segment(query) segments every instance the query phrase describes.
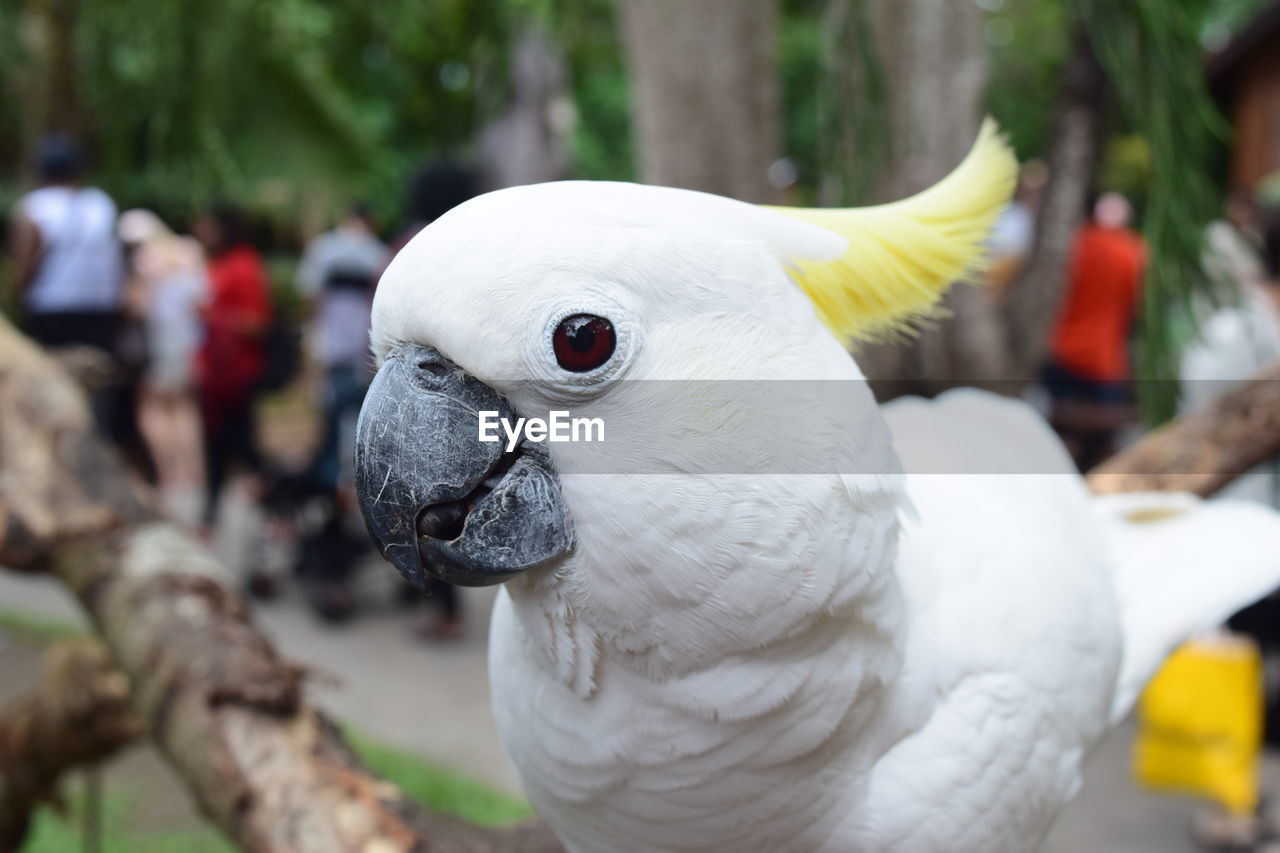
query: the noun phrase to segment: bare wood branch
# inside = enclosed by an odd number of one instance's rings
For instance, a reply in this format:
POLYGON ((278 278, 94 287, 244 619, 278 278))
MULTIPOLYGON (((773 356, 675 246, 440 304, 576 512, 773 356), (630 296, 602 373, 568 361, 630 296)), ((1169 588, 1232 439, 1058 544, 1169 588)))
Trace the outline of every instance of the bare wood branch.
POLYGON ((0 565, 23 569, 39 569, 59 542, 154 518, 153 497, 141 482, 128 475, 111 450, 93 436, 88 403, 80 387, 47 355, 20 335, 5 321, 0 319, 0 565))
POLYGON ((562 848, 547 828, 536 823, 507 830, 488 830, 418 809, 395 786, 372 775, 351 752, 333 725, 304 702, 302 670, 282 659, 256 628, 230 576, 202 546, 177 528, 155 519, 152 495, 93 434, 83 394, 57 365, 0 319, 0 564, 49 571, 68 585, 82 603, 131 686, 133 704, 155 744, 184 781, 205 815, 242 848, 258 851, 442 851, 461 853, 552 853, 562 848))
POLYGON ((116 377, 118 369, 112 357, 106 352, 95 347, 78 345, 48 350, 49 354, 86 391, 93 392, 110 384, 116 377))
POLYGON ((61 642, 47 651, 39 684, 0 710, 0 850, 18 850, 27 831, 34 809, 55 799, 57 781, 68 770, 107 759, 142 735, 143 728, 131 705, 127 678, 113 664, 107 650, 98 641, 86 638, 61 642))
POLYGON ((1234 480, 1259 464, 1280 455, 1280 366, 1279 362, 1267 368, 1247 383, 1224 394, 1205 410, 1183 416, 1152 432, 1136 444, 1108 460, 1088 474, 1089 485, 1097 494, 1136 491, 1189 491, 1204 497, 1213 495, 1234 480))

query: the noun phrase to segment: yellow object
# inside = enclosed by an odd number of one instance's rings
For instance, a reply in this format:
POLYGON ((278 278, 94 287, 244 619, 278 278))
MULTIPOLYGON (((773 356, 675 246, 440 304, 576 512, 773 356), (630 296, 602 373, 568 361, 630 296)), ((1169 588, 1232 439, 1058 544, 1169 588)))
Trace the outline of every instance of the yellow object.
POLYGON ((1134 772, 1137 783, 1156 790, 1195 794, 1211 798, 1240 816, 1254 811, 1258 798, 1258 762, 1262 739, 1263 709, 1260 656, 1253 642, 1232 634, 1189 642, 1174 653, 1143 692, 1138 705, 1139 730, 1134 749, 1134 772))
POLYGON ((849 242, 843 255, 830 260, 794 259, 790 276, 812 298, 825 325, 842 340, 881 337, 910 327, 914 321, 929 317, 951 283, 969 278, 981 269, 986 235, 1015 190, 1018 168, 1016 158, 997 130, 995 122, 987 118, 971 151, 955 170, 937 184, 910 198, 884 205, 844 209, 774 207, 769 209, 840 234, 849 242))

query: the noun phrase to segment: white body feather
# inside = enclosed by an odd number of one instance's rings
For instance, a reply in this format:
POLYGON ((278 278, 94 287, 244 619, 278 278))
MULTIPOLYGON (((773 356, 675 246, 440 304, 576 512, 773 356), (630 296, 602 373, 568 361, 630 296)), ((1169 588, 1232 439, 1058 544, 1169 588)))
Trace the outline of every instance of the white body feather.
MULTIPOLYGON (((1055 438, 1027 407, 979 392, 954 392, 933 403, 910 399, 885 407, 907 470, 905 515, 896 554, 885 532, 900 523, 826 483, 787 481, 797 507, 834 513, 825 551, 788 569, 845 579, 845 586, 809 596, 809 621, 798 633, 678 676, 646 667, 553 613, 539 612, 560 649, 591 643, 592 683, 587 691, 546 668, 544 633, 530 636, 517 612, 523 605, 539 611, 546 599, 501 596, 495 612, 491 656, 495 708, 506 745, 534 801, 575 851, 638 850, 773 851, 974 851, 1015 853, 1033 849, 1080 786, 1083 758, 1176 643, 1269 591, 1280 578, 1280 520, 1263 508, 1203 504, 1187 496, 1149 495, 1102 499, 1091 497, 1055 438), (1179 505, 1178 516, 1151 522, 1127 522, 1128 509, 1179 505), (973 472, 937 467, 954 453, 969 458, 973 472), (1017 466, 1025 473, 982 474, 983 454, 999 469, 1017 466)), ((668 560, 677 529, 652 529, 655 518, 680 519, 640 504, 671 492, 670 483, 633 484, 635 530, 609 525, 619 565, 668 560)), ((796 539, 784 524, 743 560, 794 560, 776 546, 796 539)), ((777 482, 768 501, 777 510, 777 482)))

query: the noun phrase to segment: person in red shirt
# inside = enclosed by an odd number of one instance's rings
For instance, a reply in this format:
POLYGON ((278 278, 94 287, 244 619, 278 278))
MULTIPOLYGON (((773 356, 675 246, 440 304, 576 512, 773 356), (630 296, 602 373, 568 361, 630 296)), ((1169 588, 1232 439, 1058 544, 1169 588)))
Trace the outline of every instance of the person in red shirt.
POLYGON ((208 253, 208 297, 201 314, 207 331, 197 359, 206 438, 208 490, 205 519, 211 525, 216 518, 218 496, 232 466, 239 462, 255 474, 261 467, 254 436, 253 407, 255 392, 265 368, 264 338, 271 322, 272 310, 265 272, 260 254, 250 244, 243 216, 232 207, 218 207, 198 217, 191 230, 208 253))
POLYGON ((1139 235, 1127 227, 1132 212, 1127 199, 1111 192, 1099 198, 1090 221, 1079 231, 1073 244, 1064 303, 1051 337, 1051 360, 1045 374, 1045 384, 1053 400, 1051 421, 1083 472, 1114 453, 1115 434, 1134 415, 1130 384, 1129 339, 1136 314, 1145 262, 1145 250, 1139 235))

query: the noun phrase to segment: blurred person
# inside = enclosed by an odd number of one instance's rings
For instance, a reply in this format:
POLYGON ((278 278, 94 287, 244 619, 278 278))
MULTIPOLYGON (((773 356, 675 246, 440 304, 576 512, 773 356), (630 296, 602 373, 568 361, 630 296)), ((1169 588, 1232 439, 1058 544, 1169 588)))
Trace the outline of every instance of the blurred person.
POLYGON ((11 248, 18 290, 27 313, 29 334, 45 346, 86 345, 114 353, 123 297, 123 254, 115 233, 117 214, 114 202, 103 190, 83 184, 84 160, 80 149, 70 138, 56 134, 41 140, 36 161, 41 186, 18 199, 11 223, 11 248))
MULTIPOLYGON (((1207 226, 1203 267, 1215 290, 1212 298, 1197 306, 1200 322, 1196 339, 1183 350, 1181 361, 1181 406, 1184 412, 1201 409, 1235 385, 1245 381, 1269 363, 1280 358, 1280 282, 1270 273, 1265 255, 1264 216, 1249 194, 1240 190, 1227 197, 1222 217, 1207 226)), ((1269 489, 1247 495, 1271 504, 1280 496, 1269 489)), ((1248 490, 1236 492, 1250 485, 1248 475, 1227 488, 1241 498, 1248 490)))
POLYGON ((1128 343, 1136 315, 1145 261, 1145 248, 1139 235, 1128 227, 1133 213, 1128 200, 1116 193, 1105 193, 1092 205, 1092 216, 1076 236, 1071 253, 1066 295, 1051 337, 1050 362, 1044 373, 1044 383, 1052 400, 1051 421, 1081 471, 1086 471, 1114 453, 1117 432, 1135 418, 1128 343))
POLYGON ((196 240, 174 234, 152 211, 134 209, 121 215, 119 227, 120 238, 130 250, 130 301, 136 304, 143 323, 147 354, 146 367, 137 401, 138 422, 155 464, 157 483, 166 512, 176 520, 195 526, 199 519, 199 505, 205 485, 204 445, 195 375, 197 352, 204 334, 199 310, 208 292, 203 251, 196 240))
POLYGON ((510 56, 507 102, 503 110, 480 129, 476 142, 477 165, 486 190, 565 179, 569 174, 573 132, 578 122, 577 110, 574 104, 566 58, 558 44, 539 28, 525 28, 516 40, 510 56))
POLYGON ((309 502, 319 510, 318 522, 301 524, 297 572, 317 613, 329 622, 345 619, 355 611, 355 600, 348 586, 355 562, 368 547, 365 534, 354 535, 347 524, 353 504, 353 457, 355 424, 373 369, 369 340, 371 304, 376 281, 390 259, 390 250, 379 238, 366 205, 354 204, 334 228, 313 238, 306 247, 298 269, 298 286, 312 316, 311 349, 314 360, 324 371, 323 427, 320 445, 311 464, 308 479, 309 502))
POLYGON ((479 190, 473 171, 445 158, 421 170, 411 179, 408 188, 406 225, 392 244, 393 253, 399 251, 423 228, 453 208, 475 196, 479 190))
MULTIPOLYGON (((408 224, 393 243, 393 252, 398 252, 422 229, 455 207, 474 197, 478 191, 478 183, 472 171, 452 161, 441 160, 417 173, 410 181, 407 195, 408 205, 406 220, 408 224)), ((449 641, 463 638, 466 631, 459 594, 455 586, 429 576, 426 581, 428 600, 436 606, 437 614, 423 623, 418 633, 430 639, 449 641)), ((411 602, 417 595, 416 590, 406 584, 403 588, 405 599, 411 602)))
MULTIPOLYGON (((1227 198, 1223 217, 1207 226, 1204 269, 1219 290, 1212 306, 1204 306, 1197 337, 1180 355, 1181 408, 1184 413, 1201 410, 1272 362, 1280 359, 1280 282, 1269 274, 1263 253, 1263 216, 1249 195, 1239 191, 1227 198)), ((1272 747, 1280 743, 1280 599, 1274 594, 1232 616, 1227 626, 1254 639, 1264 656, 1265 736, 1272 747)), ((1199 810, 1194 826, 1197 839, 1206 844, 1220 844, 1229 839, 1256 838, 1268 832, 1280 832, 1280 813, 1272 795, 1264 793, 1264 804, 1257 816, 1235 816, 1221 806, 1199 810)), ((1262 463, 1231 482, 1213 499, 1250 500, 1280 508, 1280 461, 1272 460, 1262 463)))
POLYGON ((1261 222, 1263 256, 1266 273, 1271 283, 1280 282, 1280 199, 1272 205, 1263 206, 1260 218, 1261 222))
POLYGON ((1264 260, 1261 215, 1248 193, 1236 192, 1227 198, 1222 217, 1207 226, 1204 271, 1215 286, 1214 296, 1199 307, 1200 321, 1197 337, 1181 354, 1181 404, 1184 411, 1201 409, 1232 386, 1247 379, 1270 362, 1280 357, 1280 301, 1264 260))
POLYGON ((265 270, 260 255, 250 243, 244 216, 233 207, 218 206, 198 217, 191 230, 207 254, 208 297, 201 311, 206 333, 196 360, 205 430, 207 488, 204 522, 211 527, 216 519, 219 497, 231 468, 241 462, 254 478, 261 470, 261 458, 257 450, 253 416, 255 393, 265 368, 264 339, 273 317, 265 270))
POLYGON ((1260 179, 1257 183, 1252 197, 1255 201, 1255 209, 1258 215, 1257 226, 1264 264, 1268 277, 1274 281, 1280 281, 1280 169, 1260 179))
MULTIPOLYGON (((124 260, 116 232, 117 208, 105 191, 84 184, 85 159, 79 146, 66 135, 52 135, 40 140, 37 155, 38 188, 21 197, 14 208, 10 230, 11 248, 18 294, 26 313, 26 328, 31 337, 46 347, 91 346, 116 359, 122 320, 124 260)), ((92 395, 94 414, 101 430, 115 438, 119 432, 114 422, 120 390, 112 385, 92 395)))
POLYGON ((1002 292, 1018 273, 1031 253, 1036 235, 1038 215, 1044 189, 1048 180, 1048 169, 1041 161, 1030 161, 1022 167, 1015 197, 1003 210, 994 224, 987 244, 990 263, 987 278, 997 292, 1002 292))
POLYGON ((306 246, 298 272, 299 291, 308 301, 313 318, 312 340, 314 357, 326 374, 324 433, 312 474, 325 489, 351 489, 350 449, 354 442, 354 420, 359 411, 372 371, 372 359, 368 345, 372 295, 378 278, 390 259, 390 249, 378 237, 366 205, 354 205, 334 228, 312 239, 306 246))
POLYGON ((1265 253, 1264 214, 1248 191, 1238 190, 1229 194, 1224 203, 1222 216, 1210 223, 1206 230, 1206 252, 1204 260, 1205 271, 1219 286, 1227 298, 1239 286, 1259 283, 1268 276, 1265 253))

